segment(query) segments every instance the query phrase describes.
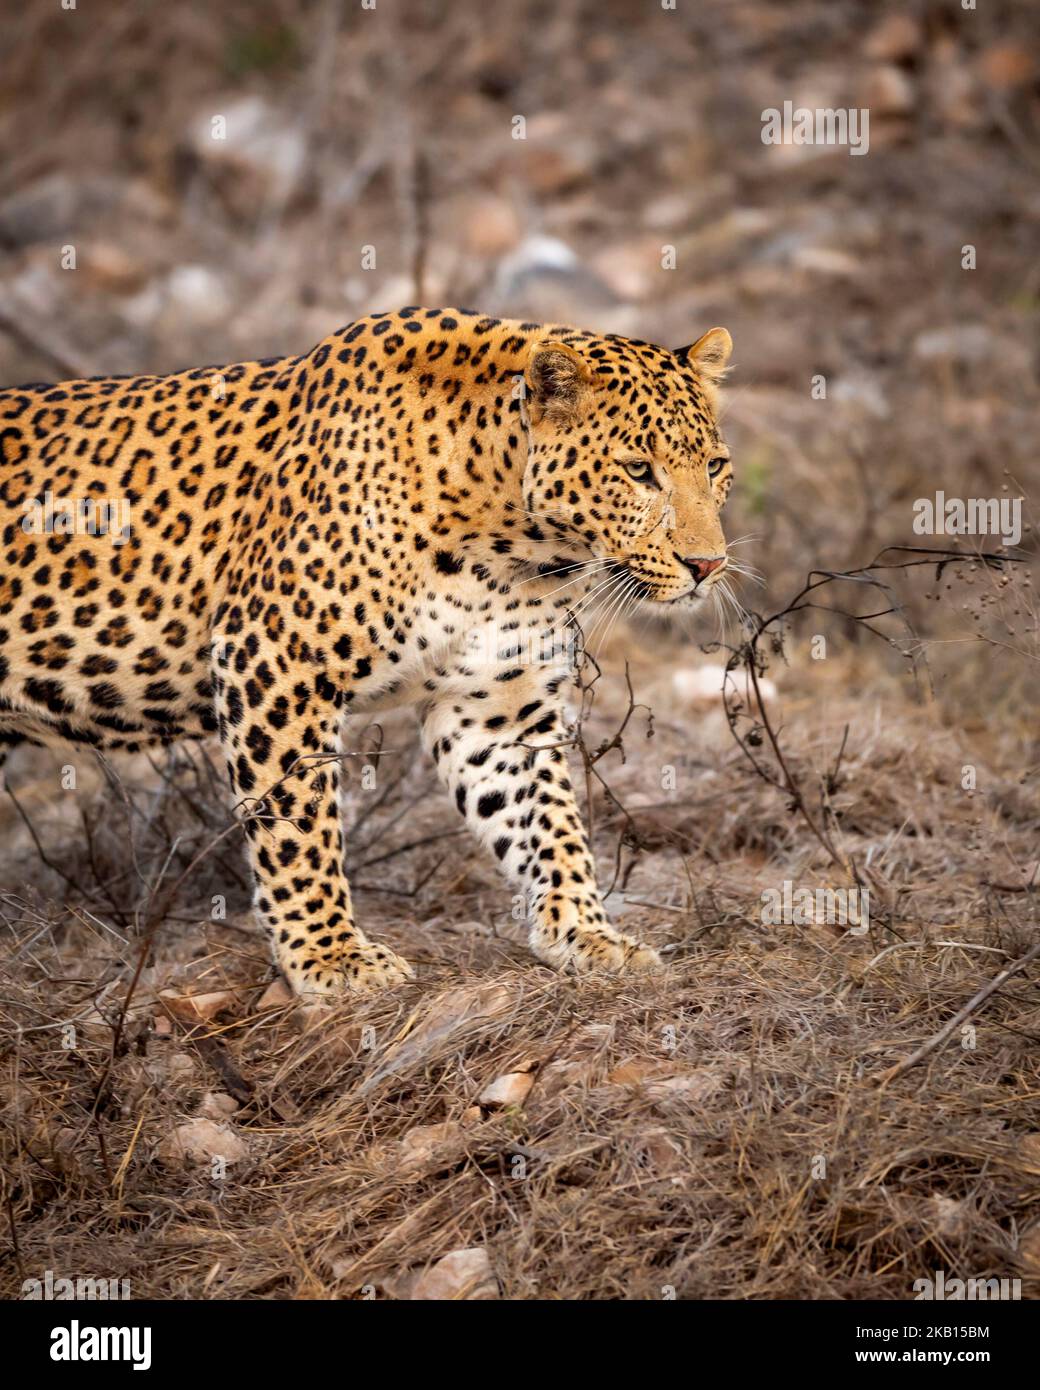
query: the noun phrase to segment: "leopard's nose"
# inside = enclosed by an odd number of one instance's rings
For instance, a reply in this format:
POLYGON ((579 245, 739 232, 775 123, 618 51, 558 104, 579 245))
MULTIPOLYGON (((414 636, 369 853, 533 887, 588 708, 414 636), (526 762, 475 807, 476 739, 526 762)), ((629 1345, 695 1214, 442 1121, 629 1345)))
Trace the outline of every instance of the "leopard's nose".
POLYGON ((726 562, 726 556, 706 557, 678 557, 681 561, 692 573, 698 585, 726 562))

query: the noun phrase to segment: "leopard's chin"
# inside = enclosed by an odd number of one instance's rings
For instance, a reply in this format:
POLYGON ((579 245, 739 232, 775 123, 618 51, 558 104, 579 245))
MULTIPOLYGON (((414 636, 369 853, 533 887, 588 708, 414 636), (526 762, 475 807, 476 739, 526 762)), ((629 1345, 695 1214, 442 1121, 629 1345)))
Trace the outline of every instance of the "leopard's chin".
POLYGON ((635 600, 642 611, 660 611, 679 606, 699 606, 706 595, 694 587, 676 592, 668 585, 663 585, 641 575, 629 564, 616 562, 611 568, 628 582, 627 595, 635 600))
POLYGON ((700 607, 705 601, 707 594, 699 591, 694 587, 676 594, 660 593, 654 595, 654 602, 657 607, 672 608, 691 608, 700 607))
POLYGON ((676 593, 669 582, 659 583, 640 574, 630 562, 614 560, 605 573, 615 575, 628 581, 627 596, 635 600, 640 611, 659 612, 663 610, 701 607, 711 592, 711 587, 693 585, 676 593))

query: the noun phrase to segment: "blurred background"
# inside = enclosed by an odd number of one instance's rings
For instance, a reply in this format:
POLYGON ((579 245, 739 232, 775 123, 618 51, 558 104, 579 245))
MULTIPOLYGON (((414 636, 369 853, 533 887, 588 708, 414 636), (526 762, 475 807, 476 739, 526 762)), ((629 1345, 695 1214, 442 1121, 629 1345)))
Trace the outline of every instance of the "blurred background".
POLYGON ((418 302, 564 322, 679 345, 722 322, 736 342, 726 425, 739 467, 729 533, 755 537, 743 552, 775 584, 792 585, 812 564, 846 567, 911 534, 912 502, 921 495, 990 496, 1035 478, 1040 217, 1040 14, 1029 0, 870 2, 680 0, 672 10, 650 0, 520 0, 498 7, 411 0, 267 0, 169 6, 152 0, 62 7, 5 3, 0 140, 0 381, 153 371, 302 351, 364 311, 418 302), (788 100, 796 106, 870 108, 869 153, 858 158, 842 147, 762 144, 762 111, 788 100), (964 245, 976 247, 976 270, 961 268, 964 245), (812 381, 822 375, 827 398, 814 399, 812 381))

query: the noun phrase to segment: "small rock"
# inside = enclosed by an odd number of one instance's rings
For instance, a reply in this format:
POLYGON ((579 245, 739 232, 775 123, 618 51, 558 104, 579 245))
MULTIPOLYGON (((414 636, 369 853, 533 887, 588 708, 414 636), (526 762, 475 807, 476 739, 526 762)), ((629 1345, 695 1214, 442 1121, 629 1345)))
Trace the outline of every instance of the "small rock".
POLYGON ((577 271, 579 267, 579 261, 575 252, 565 243, 558 238, 539 234, 530 236, 509 256, 502 261, 498 269, 496 287, 498 293, 507 296, 520 291, 528 278, 536 274, 549 273, 565 276, 577 271))
POLYGON ((61 1127, 54 1133, 51 1143, 53 1160, 56 1167, 65 1175, 71 1177, 81 1176, 85 1172, 84 1153, 80 1132, 70 1127, 61 1127))
POLYGON ((673 1177, 687 1169, 688 1164, 680 1145, 668 1131, 663 1129, 651 1129, 640 1136, 637 1141, 636 1148, 640 1164, 650 1176, 657 1178, 673 1177))
POLYGON ((180 1124, 158 1148, 158 1158, 171 1162, 184 1161, 207 1162, 217 1156, 229 1163, 239 1161, 246 1157, 248 1151, 246 1145, 227 1124, 218 1123, 209 1118, 201 1117, 180 1124))
POLYGON ((980 324, 968 324, 948 329, 933 329, 919 333, 913 342, 914 355, 925 360, 947 359, 962 362, 975 362, 984 360, 991 356, 995 346, 995 340, 989 329, 980 324))
POLYGON ((722 1087, 725 1079, 723 1075, 705 1068, 648 1082, 646 1086, 647 1093, 654 1102, 678 1100, 691 1105, 699 1103, 716 1094, 722 1087))
POLYGON ((981 323, 969 322, 919 333, 913 341, 912 349, 915 356, 925 361, 944 361, 965 365, 988 364, 995 370, 1010 372, 1028 371, 1031 358, 1030 349, 1023 341, 1007 333, 997 334, 981 323))
POLYGON ((678 1100, 691 1104, 697 1103, 717 1093, 722 1087, 726 1078, 723 1072, 706 1068, 691 1069, 675 1062, 644 1059, 630 1059, 612 1070, 607 1077, 607 1083, 640 1086, 654 1102, 678 1100))
POLYGON ((862 262, 847 253, 838 249, 818 246, 802 246, 795 250, 791 258, 792 264, 798 268, 813 273, 852 278, 863 274, 862 262))
POLYGON ((934 1193, 927 1199, 936 1230, 941 1234, 948 1237, 955 1236, 963 1230, 967 1204, 940 1193, 934 1193))
POLYGON ((1040 1133, 1033 1133, 1024 1136, 1021 1141, 1019 1147, 1021 1155, 1034 1173, 1040 1174, 1040 1133))
POLYGON ((533 1072, 520 1070, 500 1076, 485 1087, 478 1098, 480 1105, 491 1108, 503 1108, 522 1105, 534 1083, 533 1072))
POLYGON ((232 169, 249 174, 263 196, 276 201, 286 196, 300 175, 306 156, 306 143, 303 133, 286 114, 258 96, 251 95, 218 102, 213 110, 201 112, 188 134, 188 143, 197 157, 205 163, 232 169))
POLYGON ((224 1120, 239 1109, 239 1103, 230 1095, 220 1092, 206 1092, 199 1106, 199 1115, 219 1122, 224 1120))
POLYGON ((621 301, 642 300, 668 281, 661 266, 662 251, 660 238, 652 238, 607 247, 593 258, 592 269, 621 301))
POLYGON ((689 222, 697 204, 688 191, 671 190, 653 199, 643 207, 642 220, 646 226, 661 229, 683 226, 689 222))
POLYGON ((611 287, 590 266, 586 266, 569 246, 558 238, 539 234, 528 237, 500 261, 491 290, 492 300, 501 312, 517 310, 523 305, 526 313, 541 314, 550 321, 564 318, 566 314, 593 314, 616 307, 621 303, 611 287))
POLYGON ((598 150, 595 141, 576 133, 573 122, 563 112, 539 111, 527 119, 525 140, 514 142, 503 172, 514 174, 518 169, 525 184, 537 195, 557 195, 573 189, 589 179, 595 171, 598 150))
POLYGON ((169 302, 182 314, 198 324, 212 324, 223 320, 232 308, 232 301, 224 277, 209 267, 198 264, 186 264, 174 268, 167 277, 166 290, 169 302))
POLYGON ((67 239, 70 227, 82 228, 117 205, 123 190, 118 177, 73 179, 69 174, 55 172, 44 176, 23 187, 0 203, 0 234, 6 242, 16 246, 67 239))
POLYGON ((632 1085, 642 1084, 649 1078, 656 1078, 662 1075, 675 1075, 676 1066, 674 1063, 644 1059, 628 1059, 611 1070, 607 1075, 606 1079, 609 1084, 632 1085))
POLYGON ((511 251, 519 242, 521 235, 520 220, 513 205, 507 199, 491 194, 482 194, 471 200, 463 209, 460 220, 464 230, 466 244, 473 254, 485 257, 500 257, 511 251))
POLYGON ((864 96, 864 103, 873 115, 883 118, 901 118, 911 114, 915 106, 915 94, 912 82, 900 68, 892 65, 879 65, 870 74, 864 96))
POLYGON ((538 1103, 551 1103, 559 1093, 571 1087, 590 1087, 605 1068, 604 1059, 613 1035, 613 1025, 606 1023, 592 1023, 584 1026, 572 1038, 566 1054, 549 1062, 540 1070, 536 1095, 538 1103))
POLYGON ((454 920, 437 917, 426 923, 427 927, 437 926, 451 934, 459 935, 492 936, 493 931, 490 925, 484 922, 473 919, 454 920))
POLYGON ((482 1246, 450 1252, 428 1268, 409 1271, 386 1285, 393 1296, 411 1301, 427 1300, 446 1301, 484 1301, 498 1299, 500 1294, 487 1252, 482 1246))
POLYGON ((445 1121, 435 1124, 416 1126, 408 1130, 401 1139, 401 1148, 405 1157, 425 1155, 437 1146, 458 1138, 462 1133, 461 1123, 454 1121, 445 1121))
POLYGON ((166 1062, 166 1076, 172 1081, 193 1079, 195 1074, 195 1065, 193 1059, 184 1053, 176 1053, 166 1062))
MULTIPOLYGON (((72 1021, 74 1028, 91 1042, 109 1044, 116 1030, 120 1008, 118 1002, 113 1002, 105 1008, 111 1010, 111 1019, 97 1009, 91 1009, 83 1016, 72 1021)), ((127 1013, 126 1022, 139 1020, 142 1013, 142 1006, 131 1006, 127 1013)))
POLYGON ((836 379, 829 384, 828 395, 834 401, 844 403, 861 410, 877 419, 888 419, 891 414, 886 395, 880 382, 877 378, 862 372, 856 372, 836 379))
POLYGON ((140 290, 147 281, 147 269, 143 263, 120 247, 108 242, 93 242, 83 247, 77 270, 84 275, 85 284, 101 292, 117 294, 128 294, 140 290))
POLYGON ((259 999, 257 1007, 262 1010, 285 1007, 293 1002, 294 996, 287 984, 280 978, 270 983, 259 999))
POLYGON ((424 1174, 455 1161, 457 1155, 461 1154, 465 1135, 465 1125, 459 1121, 446 1121, 436 1124, 416 1126, 406 1132, 397 1145, 376 1145, 366 1156, 380 1167, 392 1166, 410 1180, 416 1180, 424 1174))
POLYGON ((923 33, 919 20, 902 12, 886 15, 871 31, 864 45, 864 52, 868 58, 888 63, 896 63, 910 60, 916 55, 922 45, 923 33))
POLYGON ((985 105, 976 75, 963 59, 961 47, 951 36, 945 36, 934 44, 930 63, 925 74, 925 90, 929 102, 943 122, 959 129, 978 129, 983 122, 985 105))
MULTIPOLYGON (((1040 888, 1040 860, 1032 860, 1022 865, 1016 866, 1012 869, 995 875, 989 881, 990 885, 999 891, 1012 892, 1030 891, 1035 888, 1040 888)), ((1031 1136, 1025 1141, 1040 1145, 1040 1136, 1031 1136)))
MULTIPOLYGON (((673 690, 680 699, 693 704, 716 704, 720 702, 725 678, 725 668, 719 665, 705 665, 697 668, 677 668, 672 675, 673 690)), ((777 695, 775 684, 767 678, 759 677, 758 685, 764 700, 774 700, 777 695)), ((730 673, 729 691, 744 693, 744 678, 740 670, 730 673)))
POLYGON ((234 1002, 234 995, 229 991, 217 991, 194 994, 181 994, 174 990, 162 990, 159 997, 168 1009, 184 1022, 193 1023, 211 1020, 224 1010, 230 1008, 234 1002))

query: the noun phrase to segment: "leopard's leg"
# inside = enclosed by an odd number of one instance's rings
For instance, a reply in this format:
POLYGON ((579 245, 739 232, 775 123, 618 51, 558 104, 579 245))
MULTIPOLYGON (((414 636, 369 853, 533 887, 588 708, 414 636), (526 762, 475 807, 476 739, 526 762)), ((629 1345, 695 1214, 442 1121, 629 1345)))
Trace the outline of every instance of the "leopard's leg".
POLYGON ((563 707, 557 691, 561 679, 535 666, 520 670, 506 666, 490 672, 447 671, 443 690, 426 703, 422 711, 424 742, 472 831, 499 861, 506 875, 524 894, 530 922, 530 946, 537 956, 558 968, 632 970, 650 969, 660 963, 656 951, 616 931, 609 923, 598 890, 591 852, 568 774, 563 707))
POLYGON ((344 841, 338 794, 341 720, 333 703, 307 694, 308 685, 287 678, 284 687, 293 697, 273 691, 258 709, 254 691, 242 690, 232 664, 225 661, 215 680, 218 718, 237 811, 243 821, 255 883, 255 911, 270 933, 274 958, 296 994, 326 996, 387 986, 414 975, 411 966, 387 947, 368 941, 356 924, 343 863, 344 841))

